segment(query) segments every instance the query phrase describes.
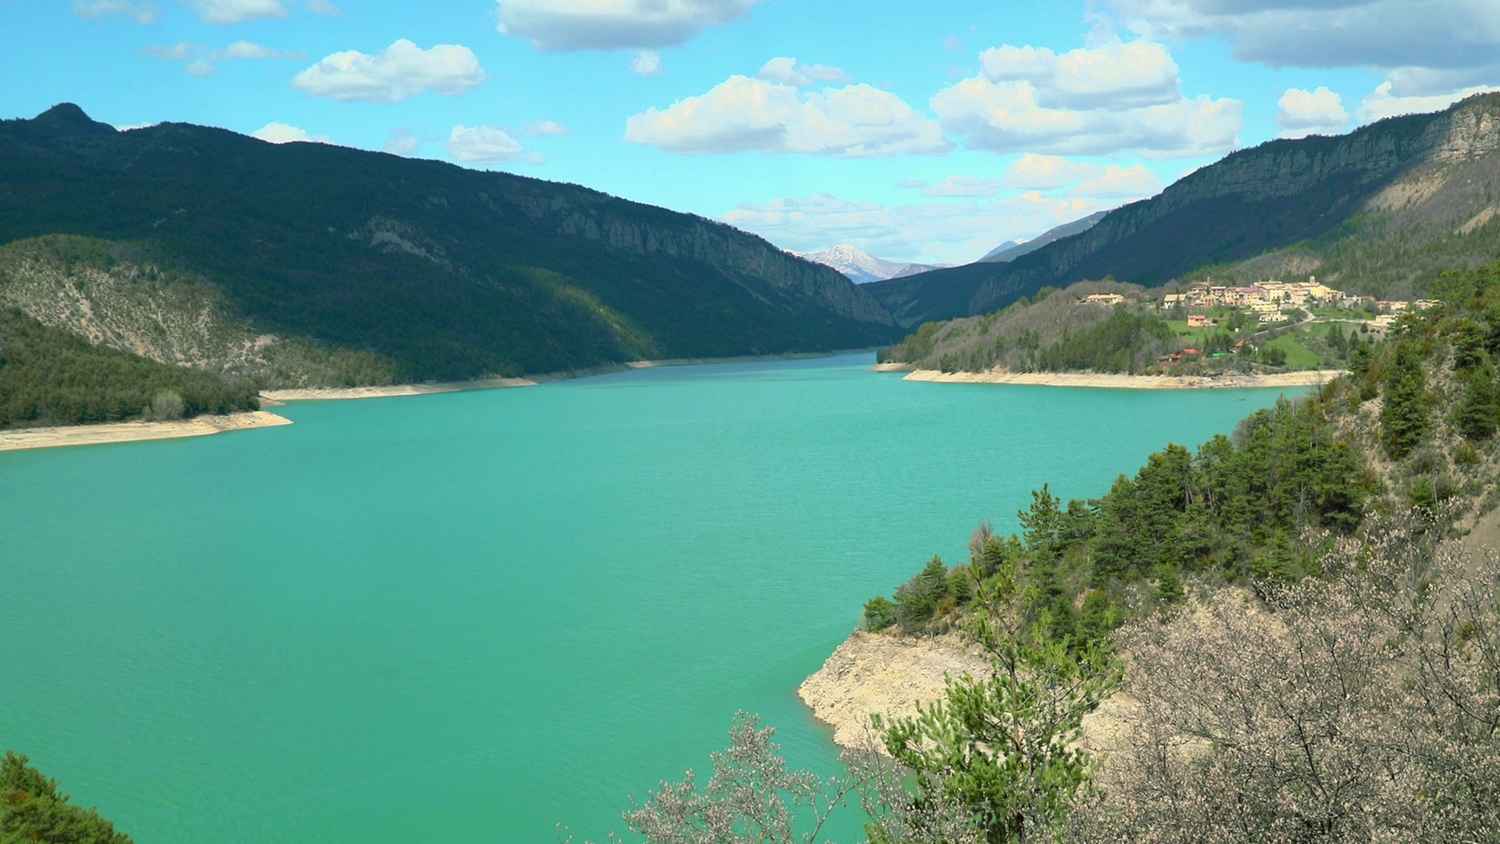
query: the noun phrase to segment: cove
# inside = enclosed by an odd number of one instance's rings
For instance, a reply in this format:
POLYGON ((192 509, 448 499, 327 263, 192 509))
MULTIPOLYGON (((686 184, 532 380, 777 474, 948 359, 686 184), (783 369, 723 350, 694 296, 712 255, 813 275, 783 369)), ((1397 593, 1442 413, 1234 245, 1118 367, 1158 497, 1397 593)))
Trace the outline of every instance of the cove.
MULTIPOLYGON (((1008 532, 1032 490, 1046 481, 1063 498, 1095 496, 1170 441, 1194 446, 1276 400, 1282 391, 1137 391, 911 383, 870 371, 871 354, 805 360, 702 365, 633 371, 531 388, 381 400, 295 404, 277 410, 296 425, 210 438, 0 454, 0 746, 17 750, 140 842, 553 841, 560 822, 581 838, 602 839, 635 796, 690 767, 707 776, 707 753, 722 747, 735 711, 759 712, 795 765, 834 772, 836 750, 795 698, 795 689, 851 630, 867 597, 889 592, 935 553, 956 562, 980 519, 1008 532)), ((841 842, 858 835, 853 819, 836 831, 841 842)))

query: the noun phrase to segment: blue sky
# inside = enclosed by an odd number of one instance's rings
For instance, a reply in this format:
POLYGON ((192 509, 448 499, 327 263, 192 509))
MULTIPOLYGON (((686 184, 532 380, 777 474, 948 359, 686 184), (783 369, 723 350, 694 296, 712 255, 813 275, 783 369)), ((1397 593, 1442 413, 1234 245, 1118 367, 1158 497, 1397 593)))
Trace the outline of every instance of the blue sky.
POLYGON ((1500 0, 967 0, 832 2, 797 0, 93 0, 0 0, 0 18, 11 37, 0 61, 0 117, 29 117, 60 101, 74 101, 96 118, 122 127, 171 120, 219 126, 273 140, 310 139, 582 184, 621 196, 726 220, 798 251, 848 241, 886 258, 954 263, 971 260, 1001 241, 1031 237, 1056 224, 1147 195, 1233 149, 1284 135, 1343 132, 1388 114, 1439 109, 1464 94, 1500 84, 1500 0))

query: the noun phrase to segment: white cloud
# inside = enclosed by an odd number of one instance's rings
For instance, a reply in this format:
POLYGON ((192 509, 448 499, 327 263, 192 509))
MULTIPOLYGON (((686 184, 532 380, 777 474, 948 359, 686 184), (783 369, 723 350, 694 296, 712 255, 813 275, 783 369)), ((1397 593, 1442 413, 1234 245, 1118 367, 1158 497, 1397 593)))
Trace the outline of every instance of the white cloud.
POLYGON ((524 149, 518 141, 503 129, 486 126, 469 127, 462 125, 455 125, 451 132, 448 145, 450 156, 457 161, 467 163, 493 163, 517 159, 522 156, 524 149))
POLYGON ((1359 111, 1359 118, 1362 124, 1393 116, 1440 111, 1460 100, 1472 95, 1500 90, 1500 86, 1476 86, 1446 93, 1415 96, 1401 96, 1394 93, 1393 83, 1388 80, 1378 85, 1374 92, 1363 99, 1359 111))
POLYGON ((147 128, 158 125, 158 122, 143 122, 145 123, 121 124, 115 124, 114 127, 117 131, 126 132, 147 128))
POLYGON ((1338 134, 1348 125, 1349 116, 1343 105, 1340 95, 1325 87, 1321 86, 1311 91, 1296 88, 1288 89, 1279 100, 1277 121, 1283 137, 1296 138, 1312 134, 1338 134))
POLYGON ((527 133, 536 136, 558 136, 567 134, 569 130, 565 126, 555 121, 549 120, 542 120, 530 124, 527 128, 527 133))
POLYGON ((1090 174, 1089 166, 1061 156, 1027 153, 1018 158, 1005 173, 1005 184, 1017 188, 1035 190, 1052 190, 1076 183, 1090 174))
POLYGON ((1004 45, 986 50, 980 56, 983 75, 992 82, 1027 81, 1031 83, 1040 104, 1050 107, 1107 107, 1116 109, 1173 103, 1180 98, 1177 64, 1165 48, 1151 41, 1138 40, 1127 43, 1115 41, 1093 48, 1076 49, 1059 55, 1046 48, 1004 45))
POLYGON ((939 182, 930 184, 922 181, 908 181, 900 183, 901 187, 920 190, 925 196, 945 198, 964 198, 991 197, 997 195, 1003 186, 1000 180, 963 176, 950 176, 939 182))
POLYGON ((1162 189, 1161 181, 1142 164, 1126 165, 1110 164, 1104 165, 1075 161, 1064 157, 1038 154, 1027 154, 1018 158, 1005 173, 1004 184, 1015 188, 1045 192, 1060 191, 1070 196, 1080 196, 1101 199, 1135 199, 1153 195, 1162 189))
POLYGON ((220 61, 297 59, 303 57, 301 53, 271 48, 252 42, 241 40, 232 43, 223 49, 215 50, 203 49, 183 41, 169 46, 154 46, 146 49, 149 54, 164 60, 185 62, 185 71, 191 75, 201 77, 211 75, 216 69, 216 64, 220 61))
POLYGON ((1214 36, 1228 39, 1237 58, 1277 66, 1332 67, 1349 66, 1454 68, 1493 64, 1500 49, 1500 16, 1493 0, 1222 0, 1103 0, 1103 5, 1131 30, 1150 36, 1172 38, 1214 36))
POLYGON ((658 74, 661 70, 661 58, 659 53, 653 50, 643 50, 636 53, 631 62, 631 68, 634 73, 644 76, 650 76, 658 74))
POLYGON ((1243 103, 1232 99, 1182 98, 1170 103, 1122 109, 1073 109, 1048 107, 1039 102, 1037 89, 1030 80, 995 81, 979 76, 968 78, 938 92, 930 103, 945 129, 966 136, 969 146, 1000 152, 1028 151, 1073 154, 1098 154, 1132 150, 1154 157, 1189 157, 1219 154, 1235 146, 1242 123, 1243 103))
POLYGON ((325 16, 336 16, 341 14, 339 7, 329 0, 308 0, 307 5, 308 10, 314 14, 325 16))
POLYGON ((414 133, 406 129, 396 129, 391 132, 382 148, 383 152, 403 156, 409 156, 416 152, 421 146, 421 141, 414 133))
POLYGON ((184 0, 204 21, 217 24, 232 24, 257 19, 273 17, 285 17, 287 12, 281 0, 184 0))
POLYGON ((331 143, 331 139, 326 136, 312 136, 305 130, 299 127, 279 122, 272 122, 251 133, 252 137, 274 144, 279 144, 293 142, 306 142, 331 143))
POLYGON ((840 68, 824 65, 800 65, 795 58, 785 57, 775 57, 766 62, 757 74, 758 78, 774 83, 801 87, 817 83, 831 83, 847 81, 848 75, 840 68))
POLYGON ((193 45, 183 42, 172 45, 164 46, 152 46, 147 48, 146 52, 153 56, 164 60, 175 61, 183 61, 192 57, 195 51, 193 45))
POLYGON ((499 32, 530 40, 538 49, 551 50, 662 48, 685 42, 707 27, 724 24, 746 13, 759 0, 499 0, 499 32))
POLYGON ((946 151, 950 147, 938 125, 891 93, 863 84, 812 92, 737 75, 701 95, 688 97, 664 109, 652 108, 627 119, 626 140, 684 153, 720 153, 752 150, 859 157, 946 151))
POLYGON ((141 24, 151 24, 158 18, 158 10, 154 3, 134 0, 75 0, 73 7, 75 14, 86 19, 93 19, 117 15, 126 16, 141 24))
POLYGON ((408 40, 400 38, 379 54, 371 55, 352 50, 332 54, 299 73, 293 80, 294 86, 310 94, 344 101, 399 102, 428 91, 448 95, 457 95, 479 84, 487 77, 475 55, 467 46, 440 44, 425 50, 408 40))
POLYGON ((1113 206, 1106 201, 1088 197, 1052 197, 1030 192, 996 199, 953 200, 892 205, 849 200, 825 194, 740 205, 722 216, 723 221, 763 236, 782 247, 797 251, 813 251, 834 243, 851 243, 872 254, 892 259, 947 263, 971 262, 1006 239, 1027 239, 1055 226, 1113 206))

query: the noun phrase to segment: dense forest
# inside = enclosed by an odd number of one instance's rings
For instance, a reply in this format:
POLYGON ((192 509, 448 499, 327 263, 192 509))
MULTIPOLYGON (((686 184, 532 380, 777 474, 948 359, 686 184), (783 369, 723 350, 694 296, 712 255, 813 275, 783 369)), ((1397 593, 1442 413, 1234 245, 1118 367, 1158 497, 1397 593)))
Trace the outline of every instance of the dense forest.
POLYGON ((258 409, 259 403, 254 385, 207 372, 159 363, 128 353, 95 346, 67 332, 45 326, 18 311, 0 307, 0 428, 97 423, 138 419, 163 420, 258 409))
POLYGON ((245 330, 374 357, 399 381, 445 380, 570 370, 637 359, 760 354, 869 347, 895 339, 894 323, 877 302, 835 271, 791 256, 757 237, 710 220, 618 199, 580 187, 317 143, 271 144, 218 129, 169 122, 124 133, 92 120, 74 105, 60 105, 31 120, 0 121, 0 244, 66 233, 132 246, 138 265, 151 265, 210 284, 245 330))
POLYGON ((69 797, 58 789, 57 783, 29 765, 27 757, 7 751, 0 760, 0 843, 13 844, 132 844, 128 836, 115 830, 112 824, 93 810, 81 808, 70 803, 69 797))

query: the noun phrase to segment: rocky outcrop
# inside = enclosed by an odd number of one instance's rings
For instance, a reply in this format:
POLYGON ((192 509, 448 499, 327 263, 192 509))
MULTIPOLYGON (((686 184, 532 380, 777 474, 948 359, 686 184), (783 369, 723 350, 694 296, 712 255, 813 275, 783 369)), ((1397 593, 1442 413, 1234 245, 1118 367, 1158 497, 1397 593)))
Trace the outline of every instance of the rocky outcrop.
POLYGON ((1216 277, 1235 279, 1238 264, 1255 262, 1255 272, 1276 272, 1312 263, 1319 275, 1366 293, 1408 292, 1415 276, 1495 258, 1492 236, 1453 241, 1453 234, 1474 235, 1492 219, 1480 216, 1500 188, 1500 93, 1474 96, 1443 112, 1390 118, 1341 136, 1272 141, 1234 153, 1179 180, 1157 196, 1115 209, 1091 228, 1003 264, 980 263, 871 285, 869 290, 905 325, 991 312, 1045 286, 1064 286, 1082 280, 1107 278, 1150 285, 1161 284, 1212 265, 1216 277), (1341 262, 1325 270, 1321 265, 1330 256, 1341 262))

